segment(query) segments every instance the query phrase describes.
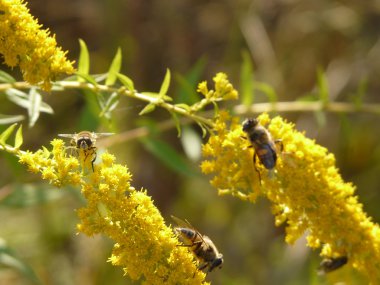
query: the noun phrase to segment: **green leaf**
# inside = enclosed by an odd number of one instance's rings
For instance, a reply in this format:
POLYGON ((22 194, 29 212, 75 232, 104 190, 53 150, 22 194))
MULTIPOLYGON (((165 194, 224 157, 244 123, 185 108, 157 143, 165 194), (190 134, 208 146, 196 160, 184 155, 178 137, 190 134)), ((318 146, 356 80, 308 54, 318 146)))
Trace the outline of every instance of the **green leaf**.
POLYGON ((161 87, 159 93, 160 96, 163 96, 167 94, 170 84, 171 76, 170 71, 171 70, 167 69, 164 80, 163 81, 161 85, 161 87))
POLYGON ((365 78, 360 81, 356 91, 350 98, 356 107, 356 108, 360 108, 362 105, 364 96, 367 94, 368 88, 368 80, 369 79, 365 78))
POLYGON ((9 186, 9 194, 0 200, 0 206, 16 208, 23 208, 45 204, 52 201, 61 199, 64 194, 60 191, 56 191, 56 189, 51 186, 47 184, 37 184, 27 183, 23 184, 19 183, 16 183, 9 186))
POLYGON ((12 83, 16 82, 15 78, 13 77, 9 74, 4 71, 0 70, 0 82, 8 83, 12 83))
POLYGON ((129 91, 133 92, 134 90, 134 84, 132 80, 130 78, 123 74, 119 73, 117 73, 117 77, 120 81, 129 91))
POLYGON ((253 84, 253 67, 251 58, 249 53, 245 50, 242 54, 243 60, 241 68, 240 77, 240 92, 242 100, 242 103, 247 106, 249 106, 253 104, 255 95, 253 84))
POLYGON ((314 114, 316 120, 319 128, 322 128, 326 126, 327 121, 326 112, 325 112, 322 110, 317 110, 319 111, 315 111, 314 114))
POLYGON ((105 116, 106 118, 110 118, 111 113, 116 107, 119 103, 120 99, 120 94, 117 92, 113 92, 109 98, 107 100, 100 114, 100 116, 105 116))
POLYGON ((21 273, 24 276, 30 281, 38 285, 42 284, 33 270, 28 264, 19 259, 11 248, 7 246, 7 245, 3 239, 0 239, 0 265, 8 267, 14 269, 21 273))
POLYGON ((187 176, 197 176, 200 174, 188 165, 185 159, 175 150, 169 145, 165 142, 157 139, 152 138, 148 138, 143 140, 142 139, 144 147, 159 159, 168 167, 174 171, 183 174, 187 176))
POLYGON ((164 95, 161 97, 164 101, 173 101, 173 100, 170 96, 164 95))
POLYGON ((318 101, 318 98, 316 94, 310 93, 308 93, 304 95, 297 98, 296 101, 301 102, 313 102, 318 101))
POLYGON ((7 140, 11 134, 12 134, 14 130, 17 125, 16 123, 14 124, 13 124, 7 128, 4 132, 0 134, 0 143, 1 145, 5 145, 7 140))
POLYGON ((148 104, 144 107, 142 111, 139 112, 140 117, 142 115, 144 115, 151 112, 155 110, 156 105, 151 103, 148 104))
POLYGON ((189 159, 196 162, 197 161, 201 158, 202 142, 202 140, 200 136, 192 127, 188 126, 184 126, 181 138, 181 141, 184 151, 189 159))
POLYGON ((326 76, 322 69, 318 68, 317 73, 317 84, 319 92, 318 93, 319 98, 323 104, 324 104, 328 103, 329 99, 328 81, 327 80, 326 76))
POLYGON ((264 93, 264 95, 266 95, 269 101, 269 102, 273 103, 277 101, 277 95, 274 89, 268 84, 260 82, 255 81, 254 83, 254 87, 258 90, 264 93))
MULTIPOLYGON (((90 61, 88 49, 86 43, 81 39, 79 39, 80 48, 80 52, 78 62, 78 68, 77 75, 81 74, 84 75, 88 75, 89 73, 90 65, 90 61)), ((81 77, 77 79, 80 82, 84 82, 83 77, 81 77)))
POLYGON ((92 90, 83 90, 84 97, 86 103, 80 114, 79 125, 78 123, 77 129, 82 129, 86 130, 87 129, 91 130, 95 129, 99 126, 100 120, 99 114, 101 111, 100 107, 99 102, 101 95, 99 95, 99 92, 96 92, 92 90))
POLYGON ((25 119, 26 118, 22 115, 6 115, 0 114, 0 125, 10 124, 13 123, 21 121, 25 119))
POLYGON ((184 76, 179 74, 175 74, 175 79, 180 89, 176 92, 177 96, 176 101, 181 103, 185 103, 189 105, 194 104, 200 100, 200 95, 196 92, 198 83, 201 79, 202 72, 204 71, 206 63, 206 59, 202 56, 191 68, 189 72, 184 76))
POLYGON ((178 137, 181 137, 181 127, 180 122, 176 113, 171 111, 169 111, 173 118, 174 119, 177 131, 178 137))
MULTIPOLYGON (((16 89, 11 88, 4 91, 7 95, 8 100, 23 108, 28 109, 30 108, 30 100, 29 95, 24 92, 21 91, 16 89)), ((41 102, 39 110, 41 112, 52 114, 54 113, 54 111, 51 106, 44 102, 41 102)))
POLYGON ((176 104, 173 106, 180 108, 181 108, 189 112, 191 111, 191 107, 189 105, 182 103, 178 104, 176 104))
POLYGON ((80 81, 82 82, 86 82, 85 81, 94 85, 95 86, 97 86, 98 85, 96 81, 92 76, 88 74, 84 74, 79 72, 76 72, 76 76, 77 75, 84 80, 80 81))
POLYGON ((35 123, 38 119, 40 114, 40 108, 42 100, 41 94, 34 88, 31 88, 29 94, 29 100, 30 102, 28 110, 29 120, 29 127, 33 127, 35 123))
POLYGON ((15 144, 14 146, 17 150, 23 143, 23 137, 22 130, 22 126, 21 124, 16 133, 15 140, 15 144))
POLYGON ((202 124, 201 123, 197 123, 200 128, 201 128, 202 132, 202 138, 205 138, 208 132, 207 128, 202 124))
POLYGON ((116 82, 117 76, 121 68, 122 59, 122 55, 121 50, 122 49, 118 48, 117 52, 112 62, 108 72, 107 78, 105 84, 109 86, 114 84, 116 82))
POLYGON ((157 93, 153 92, 141 92, 140 94, 148 96, 152 98, 154 98, 159 99, 160 97, 161 96, 157 93))

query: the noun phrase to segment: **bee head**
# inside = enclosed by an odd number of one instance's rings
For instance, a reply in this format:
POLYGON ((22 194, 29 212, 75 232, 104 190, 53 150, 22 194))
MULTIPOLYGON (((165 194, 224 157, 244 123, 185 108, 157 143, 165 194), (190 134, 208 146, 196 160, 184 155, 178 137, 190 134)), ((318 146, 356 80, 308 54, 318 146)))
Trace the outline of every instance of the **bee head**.
POLYGON ((257 119, 253 118, 249 118, 245 120, 242 124, 242 128, 244 132, 248 132, 257 126, 259 122, 258 121, 257 119))
POLYGON ((91 139, 89 138, 81 138, 77 140, 77 148, 86 149, 87 149, 92 146, 93 143, 91 139))
POLYGON ((220 253, 218 253, 217 258, 212 262, 210 266, 209 271, 210 273, 214 268, 219 267, 217 268, 222 268, 223 262, 224 262, 223 257, 224 256, 220 253))

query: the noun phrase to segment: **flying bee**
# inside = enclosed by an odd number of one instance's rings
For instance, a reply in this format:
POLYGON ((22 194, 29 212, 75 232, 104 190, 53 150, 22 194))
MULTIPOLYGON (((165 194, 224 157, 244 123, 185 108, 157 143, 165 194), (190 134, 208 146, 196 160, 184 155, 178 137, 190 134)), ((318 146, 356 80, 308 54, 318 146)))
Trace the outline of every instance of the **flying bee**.
POLYGON ((223 262, 223 256, 218 250, 212 241, 208 236, 200 234, 197 230, 196 231, 188 221, 184 221, 172 215, 173 220, 179 225, 173 229, 177 235, 178 235, 183 244, 183 246, 190 247, 193 253, 200 262, 198 269, 201 270, 208 268, 207 272, 210 272, 217 267, 221 269, 223 262))
POLYGON ((322 275, 338 269, 343 266, 348 262, 348 258, 345 256, 340 256, 342 257, 332 258, 324 258, 320 264, 318 268, 318 274, 322 275))
POLYGON ((280 142, 281 146, 281 150, 283 149, 282 140, 273 140, 268 130, 264 127, 260 125, 258 119, 251 118, 245 120, 242 124, 242 130, 246 133, 251 144, 255 151, 254 155, 253 160, 254 167, 259 176, 260 184, 261 182, 261 175, 259 171, 256 166, 256 158, 257 156, 266 169, 271 170, 275 167, 277 159, 277 153, 275 144, 280 142))
POLYGON ((71 138, 71 147, 77 150, 77 152, 83 151, 84 157, 84 163, 89 157, 91 160, 91 164, 93 172, 94 170, 94 163, 96 159, 97 155, 97 151, 96 153, 97 148, 95 145, 97 139, 101 137, 106 136, 113 135, 113 133, 97 133, 86 131, 81 131, 81 132, 73 134, 58 134, 58 136, 67 138, 71 138))

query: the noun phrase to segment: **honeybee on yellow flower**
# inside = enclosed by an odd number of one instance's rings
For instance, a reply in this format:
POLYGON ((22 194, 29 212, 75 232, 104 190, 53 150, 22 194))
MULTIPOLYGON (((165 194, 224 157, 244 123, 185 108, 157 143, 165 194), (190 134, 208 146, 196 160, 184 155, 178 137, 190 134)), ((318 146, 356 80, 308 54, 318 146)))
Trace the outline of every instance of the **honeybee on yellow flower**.
POLYGON ((323 259, 318 268, 318 274, 322 275, 338 269, 345 265, 348 261, 348 258, 345 256, 340 256, 342 257, 332 258, 327 258, 323 259))
POLYGON ((200 234, 197 230, 196 231, 188 221, 184 221, 174 216, 171 217, 175 220, 178 226, 174 228, 175 233, 178 235, 184 246, 190 247, 193 253, 200 262, 198 269, 201 270, 208 268, 207 272, 211 272, 214 268, 221 268, 223 263, 223 256, 218 250, 212 241, 208 236, 200 234))
POLYGON ((254 167, 259 176, 260 182, 261 184, 261 176, 259 171, 256 166, 256 158, 257 156, 266 169, 271 170, 275 167, 277 159, 276 143, 281 143, 281 150, 283 147, 281 140, 273 140, 271 135, 269 131, 264 127, 260 125, 258 120, 254 118, 250 118, 245 120, 242 124, 242 130, 246 133, 251 144, 255 151, 254 155, 253 160, 254 167))
POLYGON ((93 172, 94 170, 94 163, 96 159, 97 155, 97 151, 96 153, 97 148, 95 145, 97 139, 101 137, 106 136, 113 135, 113 133, 96 133, 88 131, 80 131, 82 132, 71 134, 58 134, 58 136, 67 138, 71 138, 71 147, 75 148, 78 152, 83 150, 84 156, 84 163, 89 157, 91 160, 91 164, 93 172))

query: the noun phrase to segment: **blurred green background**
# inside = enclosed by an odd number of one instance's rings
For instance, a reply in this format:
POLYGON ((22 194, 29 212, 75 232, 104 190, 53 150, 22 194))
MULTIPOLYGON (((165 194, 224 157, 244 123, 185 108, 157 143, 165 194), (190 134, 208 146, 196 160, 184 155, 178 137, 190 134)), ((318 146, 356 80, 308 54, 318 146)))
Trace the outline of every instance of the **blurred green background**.
MULTIPOLYGON (((70 59, 77 60, 79 53, 79 37, 86 42, 91 55, 91 74, 106 72, 118 47, 122 48, 123 60, 122 72, 134 79, 136 89, 140 91, 158 91, 167 68, 171 69, 173 78, 170 92, 177 100, 186 99, 199 81, 212 79, 216 72, 225 71, 236 88, 240 90, 247 80, 241 80, 241 69, 244 64, 253 63, 253 73, 249 79, 267 83, 276 91, 278 101, 294 101, 315 92, 317 85, 317 70, 323 70, 328 82, 330 100, 349 102, 363 94, 362 103, 379 104, 380 76, 380 1, 300 1, 294 0, 169 1, 33 0, 28 5, 32 14, 55 34, 58 42, 68 53, 70 59)), ((366 280, 348 267, 324 276, 317 276, 316 269, 320 261, 318 254, 307 249, 303 239, 293 246, 285 245, 283 227, 275 228, 269 204, 266 200, 260 198, 257 204, 250 204, 231 197, 218 197, 216 190, 209 185, 208 178, 200 174, 197 148, 200 136, 198 126, 188 126, 182 139, 178 139, 175 128, 139 139, 129 137, 120 143, 111 145, 108 150, 116 154, 119 163, 126 163, 133 174, 135 188, 146 187, 169 224, 171 214, 188 220, 201 232, 211 237, 225 258, 224 267, 209 274, 207 278, 214 284, 269 285, 328 284, 367 284, 366 280), (160 151, 156 141, 165 142, 184 158, 183 165, 193 170, 187 174, 162 162, 152 150, 160 151), (195 155, 191 156, 185 150, 190 140, 195 155)), ((140 284, 124 277, 121 268, 113 267, 106 261, 110 254, 112 244, 110 240, 98 236, 91 238, 76 234, 76 210, 84 203, 77 188, 55 189, 40 181, 39 176, 30 174, 11 156, 1 152, 0 195, 0 284, 33 284, 34 273, 42 284, 140 284), (15 256, 14 261, 3 257, 15 256)), ((337 164, 345 180, 353 182, 365 210, 377 223, 380 219, 380 132, 378 115, 365 113, 341 114, 327 112, 324 116, 309 112, 288 112, 280 114, 296 124, 298 128, 337 155, 337 164)), ((54 108, 55 115, 42 114, 35 126, 29 130, 24 123, 24 149, 35 150, 61 133, 73 133, 83 130, 127 132, 143 125, 170 119, 168 112, 158 110, 145 116, 145 122, 137 114, 143 107, 141 102, 124 99, 114 112, 111 124, 91 115, 83 93, 75 91, 46 94, 43 99, 54 108)), ((1 113, 20 114, 26 112, 0 96, 1 113)), ((268 102, 266 95, 256 91, 255 102, 268 102)), ((21 78, 17 69, 11 70, 1 66, 17 78, 21 78)))

